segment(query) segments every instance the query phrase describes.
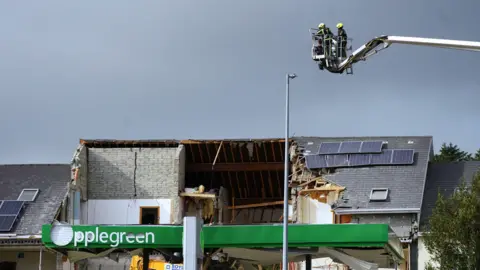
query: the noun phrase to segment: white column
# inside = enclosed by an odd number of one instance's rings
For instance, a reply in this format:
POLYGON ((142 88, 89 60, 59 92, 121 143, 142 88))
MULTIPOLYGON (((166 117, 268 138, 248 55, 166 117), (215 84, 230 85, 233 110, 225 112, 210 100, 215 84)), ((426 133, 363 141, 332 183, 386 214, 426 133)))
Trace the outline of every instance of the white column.
POLYGON ((201 230, 203 225, 201 220, 194 216, 188 216, 184 217, 183 224, 183 250, 184 270, 196 270, 201 269, 202 265, 203 253, 201 248, 200 237, 201 230))

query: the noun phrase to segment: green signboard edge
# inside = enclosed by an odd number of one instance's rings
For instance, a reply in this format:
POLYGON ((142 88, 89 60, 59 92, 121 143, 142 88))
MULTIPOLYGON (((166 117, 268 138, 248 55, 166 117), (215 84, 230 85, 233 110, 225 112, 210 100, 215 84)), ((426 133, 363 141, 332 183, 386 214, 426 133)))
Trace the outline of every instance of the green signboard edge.
MULTIPOLYGON (((389 233, 389 228, 387 224, 297 224, 289 226, 289 247, 383 247, 388 243, 389 233)), ((282 247, 282 225, 241 225, 203 226, 203 239, 205 248, 237 247, 242 248, 265 247, 282 247)), ((122 243, 117 248, 182 248, 182 242, 183 226, 143 225, 72 225, 73 231, 96 231, 110 233, 114 232, 135 233, 133 234, 151 232, 155 235, 155 242, 150 244, 142 243, 122 243)), ((53 243, 50 236, 53 225, 42 225, 42 241, 45 246, 52 248, 62 248, 69 249, 82 248, 83 246, 75 246, 71 243, 65 246, 58 246, 53 243)), ((88 244, 88 248, 111 248, 112 246, 108 243, 93 242, 88 244)))

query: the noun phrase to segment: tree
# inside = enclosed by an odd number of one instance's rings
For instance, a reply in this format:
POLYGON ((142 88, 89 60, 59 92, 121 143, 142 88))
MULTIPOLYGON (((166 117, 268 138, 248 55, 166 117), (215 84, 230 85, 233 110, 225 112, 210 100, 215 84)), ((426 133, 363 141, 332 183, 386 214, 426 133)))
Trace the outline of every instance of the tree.
POLYGON ((474 155, 473 160, 480 161, 480 149, 478 149, 476 153, 474 155))
MULTIPOLYGON (((470 186, 463 182, 450 197, 446 197, 439 193, 437 201, 431 217, 430 216, 428 231, 425 236, 425 245, 433 260, 440 266, 438 269, 459 269, 463 270, 478 269, 476 265, 480 265, 480 172, 474 178, 470 186)), ((429 269, 436 269, 430 264, 429 269)))
POLYGON ((461 150, 458 146, 451 143, 447 144, 443 143, 440 149, 439 154, 434 155, 434 162, 439 162, 446 161, 450 162, 457 161, 465 161, 472 160, 471 154, 467 152, 461 150))

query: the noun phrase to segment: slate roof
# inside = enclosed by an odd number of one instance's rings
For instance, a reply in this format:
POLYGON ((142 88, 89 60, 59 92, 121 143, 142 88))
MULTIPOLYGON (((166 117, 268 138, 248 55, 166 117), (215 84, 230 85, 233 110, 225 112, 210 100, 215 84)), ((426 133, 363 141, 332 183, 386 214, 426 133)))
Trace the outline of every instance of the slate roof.
POLYGON ((387 212, 402 209, 420 209, 422 204, 423 190, 427 172, 429 158, 433 153, 432 144, 433 140, 432 136, 416 136, 412 137, 343 137, 339 138, 307 137, 298 137, 293 139, 301 146, 305 147, 309 141, 318 144, 325 142, 352 141, 383 140, 389 143, 383 149, 415 149, 414 165, 392 166, 373 166, 353 168, 346 168, 338 169, 332 174, 324 176, 327 180, 339 185, 346 187, 343 198, 348 199, 342 206, 348 209, 337 209, 340 210, 364 210, 381 209, 387 212), (369 202, 369 199, 372 188, 389 188, 389 195, 386 201, 369 202))
POLYGON ((465 162, 449 162, 433 163, 429 165, 427 180, 425 189, 420 222, 420 229, 424 230, 428 224, 428 220, 431 215, 435 205, 439 192, 443 195, 448 197, 454 192, 455 188, 459 186, 464 179, 467 184, 471 183, 472 180, 475 173, 480 172, 480 161, 469 161, 465 162))
POLYGON ((34 202, 29 202, 22 214, 20 219, 16 224, 11 232, 20 235, 41 234, 41 226, 52 222, 62 202, 68 191, 68 186, 71 177, 70 164, 42 164, 40 165, 0 165, 0 200, 16 200, 23 189, 39 189, 39 192, 34 202))

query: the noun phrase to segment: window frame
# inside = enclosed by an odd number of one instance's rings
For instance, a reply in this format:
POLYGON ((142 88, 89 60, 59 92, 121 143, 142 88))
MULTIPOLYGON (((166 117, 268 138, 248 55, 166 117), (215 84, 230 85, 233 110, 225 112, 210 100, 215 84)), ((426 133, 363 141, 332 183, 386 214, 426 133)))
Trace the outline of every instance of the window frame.
POLYGON ((17 196, 17 201, 34 202, 38 195, 39 191, 39 189, 31 188, 24 188, 26 189, 22 189, 22 190, 18 197, 17 196), (32 198, 31 200, 20 200, 20 199, 24 193, 26 191, 35 191, 35 193, 32 198))
POLYGON ((388 197, 389 193, 389 189, 387 188, 372 188, 371 191, 369 199, 369 201, 386 201, 388 197), (384 196, 381 198, 372 198, 373 194, 376 192, 383 192, 381 191, 385 192, 385 196, 384 196))
POLYGON ((142 224, 142 218, 143 210, 146 209, 156 209, 157 211, 157 219, 156 219, 154 224, 152 225, 159 225, 160 223, 160 206, 140 206, 139 209, 139 225, 144 225, 146 224, 142 224))

